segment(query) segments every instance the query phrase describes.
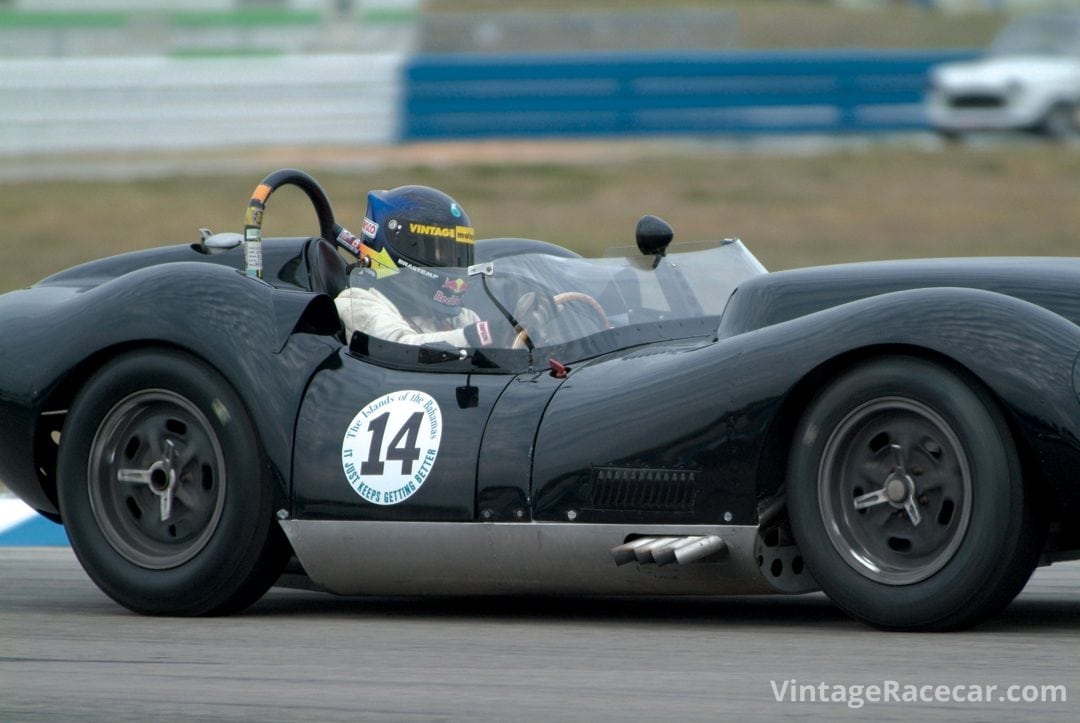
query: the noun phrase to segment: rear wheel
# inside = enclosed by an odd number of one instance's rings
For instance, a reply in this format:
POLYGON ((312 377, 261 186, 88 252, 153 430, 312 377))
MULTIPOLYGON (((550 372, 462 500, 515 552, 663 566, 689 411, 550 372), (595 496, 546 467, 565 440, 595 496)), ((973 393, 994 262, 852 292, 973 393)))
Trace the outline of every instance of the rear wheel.
POLYGON ((1025 585, 1041 552, 1042 528, 1033 496, 1023 483, 1017 453, 1007 427, 993 400, 977 385, 943 367, 921 359, 901 357, 870 362, 844 375, 818 396, 801 419, 789 464, 787 500, 792 528, 810 572, 833 601, 854 617, 884 628, 932 630, 961 628, 975 623, 1005 606, 1025 585))
POLYGON ((74 550, 90 577, 114 600, 135 611, 148 614, 191 615, 223 614, 241 609, 260 597, 278 577, 287 558, 287 544, 273 520, 273 495, 255 430, 242 403, 218 372, 188 355, 166 351, 145 351, 121 357, 94 376, 75 399, 61 437, 58 481, 61 511, 74 550))

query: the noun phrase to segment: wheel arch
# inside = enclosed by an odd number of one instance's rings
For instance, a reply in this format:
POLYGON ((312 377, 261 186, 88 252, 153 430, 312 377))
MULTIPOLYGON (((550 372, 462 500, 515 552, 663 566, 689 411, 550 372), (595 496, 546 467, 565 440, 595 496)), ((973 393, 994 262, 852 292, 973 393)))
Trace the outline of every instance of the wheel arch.
POLYGON ((47 337, 25 346, 20 352, 32 371, 19 380, 20 410, 26 418, 26 437, 19 440, 26 462, 21 466, 41 504, 35 506, 55 520, 58 499, 56 475, 58 439, 67 409, 79 391, 92 376, 123 353, 144 349, 163 349, 183 352, 215 369, 239 395, 258 432, 273 471, 279 500, 287 501, 292 463, 294 422, 303 393, 316 369, 341 348, 340 323, 332 300, 327 295, 277 289, 268 284, 248 279, 234 269, 207 262, 177 262, 135 270, 77 294, 44 286, 32 292, 41 296, 39 315, 48 314, 59 320, 47 337), (269 386, 275 394, 263 393, 269 386))
MULTIPOLYGON (((141 340, 122 342, 98 349, 71 367, 42 403, 35 424, 33 449, 34 467, 37 471, 42 489, 50 500, 59 507, 57 484, 57 471, 59 448, 63 425, 73 401, 92 377, 116 359, 131 353, 161 351, 186 355, 215 369, 236 392, 240 391, 237 382, 228 372, 217 367, 205 356, 194 349, 165 340, 141 340)), ((283 494, 285 487, 284 482, 278 473, 273 471, 276 490, 283 494)), ((237 393, 247 414, 254 420, 255 415, 243 395, 237 393)), ((58 522, 63 521, 58 514, 48 516, 58 522)), ((259 444, 264 446, 264 442, 259 434, 259 444)))
POLYGON ((1079 130, 1076 121, 1076 114, 1078 110, 1078 102, 1075 97, 1071 97, 1063 93, 1050 95, 1046 100, 1045 106, 1041 111, 1031 129, 1035 134, 1047 137, 1051 140, 1061 140, 1072 136, 1079 130))
POLYGON ((1011 438, 1016 448, 1025 485, 1033 491, 1035 502, 1045 509, 1050 486, 1039 464, 1037 452, 1031 447, 1007 404, 979 374, 956 358, 930 348, 904 344, 876 344, 846 351, 819 364, 795 383, 784 397, 769 430, 760 465, 756 489, 760 509, 764 510, 763 522, 786 519, 785 490, 789 481, 787 477, 788 461, 797 428, 801 419, 818 392, 833 383, 849 369, 874 360, 898 356, 914 357, 936 364, 963 378, 970 384, 977 386, 997 407, 1005 421, 1011 438))

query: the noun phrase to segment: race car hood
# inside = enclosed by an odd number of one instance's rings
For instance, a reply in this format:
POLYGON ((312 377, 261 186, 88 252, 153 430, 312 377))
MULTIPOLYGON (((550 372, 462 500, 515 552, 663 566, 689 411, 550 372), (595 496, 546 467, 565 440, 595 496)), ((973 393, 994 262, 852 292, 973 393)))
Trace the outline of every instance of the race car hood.
POLYGON ((1004 91, 1014 87, 1038 84, 1060 84, 1074 82, 1080 77, 1080 60, 1063 57, 1031 56, 1011 56, 944 64, 932 69, 933 86, 944 89, 969 89, 973 88, 1004 91))
POLYGON ((858 263, 776 272, 750 279, 741 284, 730 300, 720 326, 720 336, 725 337, 765 327, 856 300, 907 289, 957 287, 987 290, 1018 298, 1042 306, 1080 325, 1080 259, 1064 258, 979 258, 858 263))

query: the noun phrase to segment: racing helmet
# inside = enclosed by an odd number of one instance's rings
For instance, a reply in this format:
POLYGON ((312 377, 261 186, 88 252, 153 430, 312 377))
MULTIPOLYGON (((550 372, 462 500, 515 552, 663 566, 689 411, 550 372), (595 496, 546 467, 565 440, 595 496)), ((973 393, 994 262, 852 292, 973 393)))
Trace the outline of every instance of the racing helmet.
POLYGON ((467 214, 449 195, 428 186, 410 185, 387 190, 370 191, 367 198, 367 209, 362 228, 363 241, 378 254, 384 252, 400 273, 399 282, 421 287, 429 300, 428 309, 455 316, 460 310, 467 282, 456 274, 452 277, 437 271, 438 267, 466 268, 474 263, 475 235, 467 214))

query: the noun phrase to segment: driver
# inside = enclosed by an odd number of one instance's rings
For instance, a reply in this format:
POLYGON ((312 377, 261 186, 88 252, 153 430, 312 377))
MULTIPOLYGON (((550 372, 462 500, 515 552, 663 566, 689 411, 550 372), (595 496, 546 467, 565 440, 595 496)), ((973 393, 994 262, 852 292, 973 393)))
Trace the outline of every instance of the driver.
MULTIPOLYGON (((359 252, 363 271, 362 282, 341 292, 334 300, 349 339, 357 331, 393 342, 416 345, 445 342, 457 347, 509 346, 517 334, 506 319, 484 320, 463 305, 463 296, 468 287, 467 268, 474 263, 475 233, 465 212, 451 197, 431 187, 412 185, 385 191, 370 191, 360 239, 350 243, 359 252)), ((549 298, 532 292, 521 296, 513 315, 526 328, 541 328, 555 312, 549 298)))

